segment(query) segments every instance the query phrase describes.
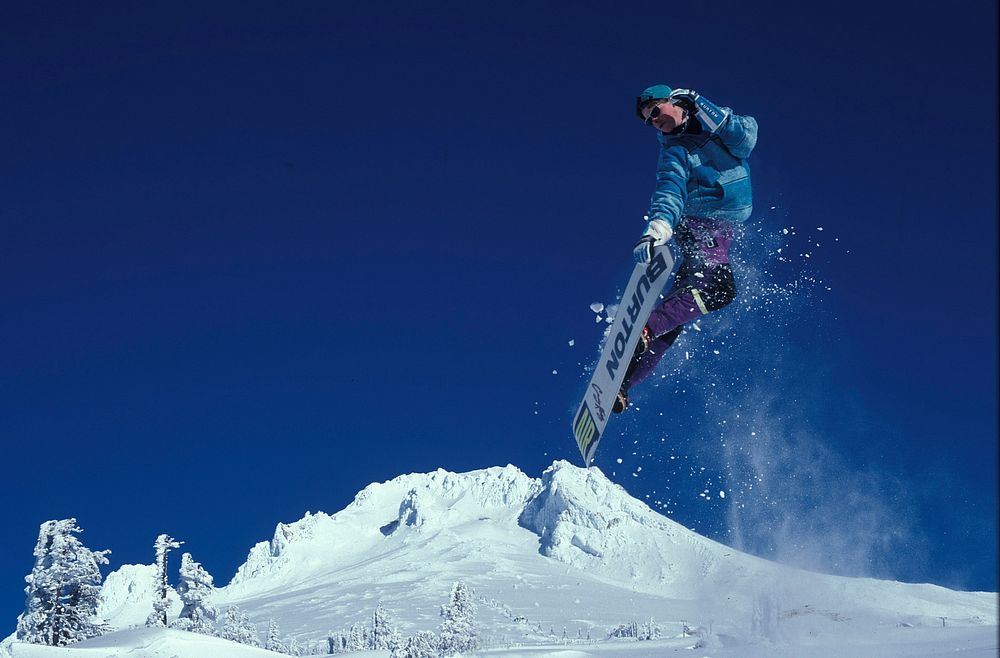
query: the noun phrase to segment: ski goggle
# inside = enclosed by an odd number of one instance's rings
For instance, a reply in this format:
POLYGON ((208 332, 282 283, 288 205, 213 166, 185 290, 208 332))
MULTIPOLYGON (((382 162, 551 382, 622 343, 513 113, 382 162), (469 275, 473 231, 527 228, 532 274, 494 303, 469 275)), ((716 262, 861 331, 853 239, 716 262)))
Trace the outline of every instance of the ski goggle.
POLYGON ((660 108, 661 105, 668 102, 667 100, 663 100, 655 102, 643 122, 648 125, 652 121, 660 116, 662 112, 660 108))
POLYGON ((671 100, 664 99, 655 103, 649 113, 644 120, 644 123, 648 125, 655 119, 659 117, 662 113, 660 107, 664 104, 673 104, 671 100))

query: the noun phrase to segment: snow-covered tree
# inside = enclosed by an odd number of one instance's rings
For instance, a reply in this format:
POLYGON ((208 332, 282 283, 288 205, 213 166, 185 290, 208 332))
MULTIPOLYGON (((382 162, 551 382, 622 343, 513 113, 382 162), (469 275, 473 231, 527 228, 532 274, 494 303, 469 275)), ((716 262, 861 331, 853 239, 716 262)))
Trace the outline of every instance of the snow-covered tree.
POLYGON ((236 606, 232 606, 226 610, 221 638, 256 647, 260 646, 257 628, 243 611, 236 606))
POLYGON ((638 624, 634 621, 627 624, 621 624, 609 631, 608 638, 638 638, 638 624))
POLYGON ((361 623, 356 623, 351 626, 347 639, 347 651, 361 651, 369 649, 369 630, 361 623))
MULTIPOLYGON (((640 640, 654 640, 660 637, 661 632, 659 627, 651 617, 648 622, 640 625, 638 622, 633 621, 627 624, 621 624, 609 631, 608 638, 634 638, 640 640)), ((684 628, 687 628, 685 624, 684 628)))
POLYGON ((156 577, 157 592, 154 598, 153 611, 147 618, 146 625, 152 627, 167 627, 167 613, 169 605, 168 596, 169 588, 167 576, 167 568, 168 554, 171 549, 178 548, 184 542, 179 542, 166 534, 160 534, 154 543, 155 555, 156 577))
POLYGON ((398 644, 391 652, 391 658, 437 658, 438 638, 433 632, 427 631, 419 631, 413 636, 407 638, 405 642, 398 644))
POLYGON ((638 638, 640 640, 658 640, 662 632, 659 627, 651 617, 648 622, 640 626, 638 638))
POLYGON ((217 617, 217 610, 209 604, 209 598, 213 591, 213 578, 201 565, 193 560, 190 553, 183 553, 181 562, 179 583, 176 590, 181 599, 183 606, 178 619, 170 625, 174 628, 210 635, 216 634, 214 623, 217 617))
POLYGON ((273 652, 286 654, 290 653, 288 648, 280 637, 280 628, 273 618, 269 620, 267 637, 264 648, 273 652))
POLYGON ((395 645, 400 644, 400 637, 393 625, 393 621, 389 612, 385 609, 380 601, 377 605, 373 617, 373 623, 371 635, 371 649, 380 650, 390 649, 395 645))
POLYGON ((347 635, 342 632, 334 634, 335 633, 330 632, 327 639, 328 645, 328 654, 337 654, 346 652, 347 648, 347 635))
POLYGON ((475 605, 471 594, 467 586, 461 581, 454 584, 449 603, 441 608, 442 620, 439 645, 439 655, 447 656, 475 651, 478 645, 478 636, 475 619, 475 605))
POLYGON ((40 526, 39 536, 34 550, 35 564, 31 574, 25 577, 26 609, 18 618, 16 636, 20 641, 53 646, 65 646, 73 642, 100 635, 105 628, 94 620, 99 600, 101 581, 99 566, 109 564, 106 556, 111 551, 90 551, 74 535, 82 532, 75 519, 71 519, 47 521, 40 526))

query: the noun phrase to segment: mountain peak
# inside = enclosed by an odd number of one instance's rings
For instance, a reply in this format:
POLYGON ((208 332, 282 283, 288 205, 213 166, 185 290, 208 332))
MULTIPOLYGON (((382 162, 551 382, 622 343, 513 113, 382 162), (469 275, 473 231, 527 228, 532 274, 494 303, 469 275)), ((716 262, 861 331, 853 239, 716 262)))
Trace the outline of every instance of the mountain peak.
MULTIPOLYGON (((237 604, 259 622, 275 616, 283 625, 296 624, 298 635, 318 637, 332 618, 344 626, 367 620, 376 599, 403 616, 407 632, 426 627, 428 619, 456 581, 466 581, 483 606, 483 614, 496 634, 518 637, 540 632, 541 622, 579 623, 587 633, 642 616, 670 619, 709 618, 745 637, 777 637, 778 624, 808 634, 849 618, 876 620, 875 624, 921 624, 947 617, 978 624, 997 615, 994 596, 951 592, 942 588, 812 574, 747 555, 701 536, 658 514, 595 468, 582 468, 562 460, 554 462, 535 480, 511 465, 460 473, 443 470, 404 475, 365 487, 346 508, 334 514, 307 512, 299 521, 277 524, 273 539, 256 544, 230 584, 216 591, 212 600, 218 607, 237 604)), ((105 592, 113 623, 121 625, 128 612, 147 614, 151 604, 151 567, 136 567, 106 581, 105 592)))

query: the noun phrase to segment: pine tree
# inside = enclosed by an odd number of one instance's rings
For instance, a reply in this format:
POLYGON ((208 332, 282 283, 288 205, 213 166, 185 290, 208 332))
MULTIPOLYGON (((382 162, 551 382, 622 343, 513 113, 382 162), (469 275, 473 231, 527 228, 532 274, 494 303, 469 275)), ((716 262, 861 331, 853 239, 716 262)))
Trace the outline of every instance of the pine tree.
POLYGON ((273 618, 269 620, 267 639, 264 648, 277 653, 289 654, 289 650, 280 637, 280 628, 273 618))
POLYGON ((35 563, 32 573, 25 578, 27 599, 25 612, 19 616, 16 635, 19 640, 30 643, 60 646, 99 635, 105 628, 93 620, 99 601, 101 578, 99 566, 108 564, 107 554, 111 551, 90 551, 74 535, 83 532, 74 519, 47 521, 41 525, 34 553, 35 563))
POLYGON ((368 649, 368 632, 362 623, 356 623, 351 626, 348 636, 346 649, 349 651, 362 651, 368 649))
POLYGON ((178 629, 210 635, 216 635, 214 623, 217 617, 217 610, 211 606, 208 600, 213 591, 213 578, 201 565, 193 560, 190 553, 183 553, 181 562, 179 583, 176 590, 181 599, 183 606, 178 619, 171 626, 178 629))
POLYGON ((661 631, 659 627, 651 617, 648 622, 642 625, 639 630, 638 637, 641 640, 654 640, 659 639, 661 631))
POLYGON ((152 627, 167 627, 167 613, 169 605, 168 595, 169 589, 167 577, 167 570, 168 554, 171 549, 178 548, 184 542, 179 542, 165 534, 160 534, 154 544, 157 592, 153 604, 153 612, 147 617, 146 625, 152 627))
POLYGON ((444 620, 441 625, 439 653, 442 657, 474 651, 478 645, 478 637, 475 624, 475 606, 470 591, 462 581, 455 583, 451 594, 450 602, 441 608, 441 616, 444 620))
POLYGON ((408 638, 405 643, 401 643, 392 649, 391 658, 437 658, 438 638, 433 632, 427 631, 419 631, 415 635, 408 638))
POLYGON ((232 606, 226 610, 221 638, 256 647, 260 647, 260 643, 256 627, 245 613, 236 606, 232 606))
POLYGON ((348 639, 347 634, 340 632, 336 634, 330 632, 327 639, 328 645, 328 654, 337 654, 346 652, 348 644, 348 639))
POLYGON ((392 646, 400 643, 400 637, 397 631, 393 627, 392 617, 379 601, 375 610, 373 617, 373 623, 371 637, 371 649, 380 650, 391 649, 392 646))

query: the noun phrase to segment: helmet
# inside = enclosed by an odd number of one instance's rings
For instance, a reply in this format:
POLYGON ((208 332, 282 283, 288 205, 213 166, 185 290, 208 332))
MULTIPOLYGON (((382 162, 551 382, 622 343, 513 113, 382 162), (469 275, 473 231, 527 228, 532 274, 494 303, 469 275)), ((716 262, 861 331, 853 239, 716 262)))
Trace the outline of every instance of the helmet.
POLYGON ((668 98, 672 92, 672 88, 664 84, 656 84, 645 89, 640 93, 636 100, 636 113, 639 118, 643 120, 642 109, 645 104, 652 100, 668 98))

